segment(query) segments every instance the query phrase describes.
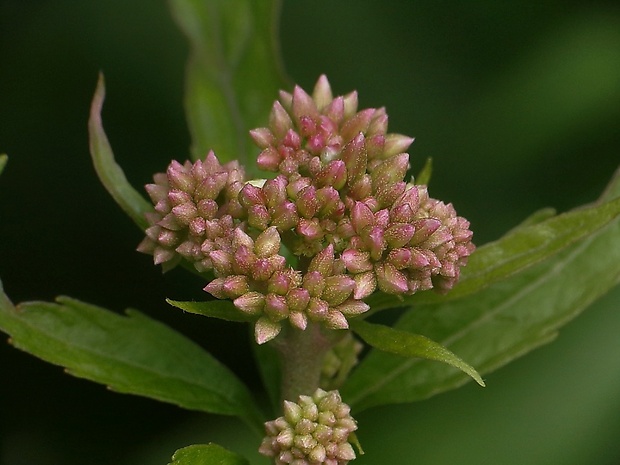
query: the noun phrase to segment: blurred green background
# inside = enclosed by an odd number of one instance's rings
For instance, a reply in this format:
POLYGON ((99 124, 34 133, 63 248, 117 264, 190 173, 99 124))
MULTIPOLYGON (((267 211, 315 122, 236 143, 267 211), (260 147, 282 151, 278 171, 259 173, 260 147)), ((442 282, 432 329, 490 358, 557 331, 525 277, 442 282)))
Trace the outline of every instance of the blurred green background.
MULTIPOLYGON (((280 27, 281 46, 288 75, 305 88, 311 88, 319 74, 326 73, 338 95, 357 88, 362 107, 387 106, 391 130, 417 137, 410 152, 415 173, 427 157, 433 157, 435 167, 431 195, 454 203, 459 213, 471 220, 478 245, 493 240, 538 207, 553 206, 563 211, 595 199, 620 161, 620 6, 617 1, 391 1, 284 1, 280 27)), ((163 276, 148 257, 134 251, 142 235, 99 185, 89 160, 86 125, 89 105, 99 69, 105 72, 108 95, 103 115, 104 125, 119 161, 133 185, 144 185, 173 158, 186 159, 190 142, 182 107, 186 41, 171 20, 165 1, 125 0, 0 0, 0 151, 11 155, 0 181, 0 278, 13 301, 47 299, 62 293, 118 311, 130 305, 171 324, 205 346, 255 388, 259 388, 244 327, 179 313, 165 304, 163 298, 204 299, 200 281, 180 271, 163 276), (232 349, 228 343, 232 337, 239 341, 232 349)), ((620 289, 616 289, 565 328, 557 341, 486 377, 486 390, 471 385, 418 404, 382 408, 359 415, 360 437, 367 453, 357 464, 514 464, 603 465, 620 463, 620 289)), ((166 463, 173 450, 193 442, 216 440, 226 444, 245 441, 245 431, 229 421, 218 427, 216 420, 145 399, 111 393, 100 386, 74 378, 3 343, 0 347, 0 465, 166 463)))

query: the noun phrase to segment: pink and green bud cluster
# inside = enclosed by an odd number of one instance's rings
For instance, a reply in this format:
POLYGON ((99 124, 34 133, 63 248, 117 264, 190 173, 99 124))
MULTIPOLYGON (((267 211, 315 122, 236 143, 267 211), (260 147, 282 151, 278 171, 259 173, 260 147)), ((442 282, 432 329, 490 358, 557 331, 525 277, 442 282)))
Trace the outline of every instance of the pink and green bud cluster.
POLYGON ((276 465, 292 464, 297 465, 344 465, 357 457, 350 442, 350 437, 357 428, 357 424, 350 414, 350 407, 342 401, 338 391, 327 392, 318 388, 312 396, 299 396, 298 402, 284 401, 284 416, 265 423, 266 436, 259 449, 260 454, 273 458, 276 465))
POLYGON ((244 172, 236 160, 222 166, 213 152, 209 152, 205 159, 192 163, 188 161, 183 165, 173 160, 165 173, 159 173, 154 176, 154 183, 146 185, 146 190, 154 204, 154 211, 146 214, 146 218, 150 225, 146 230, 146 237, 138 247, 139 251, 153 255, 155 264, 162 264, 166 270, 173 267, 183 258, 189 259, 199 271, 207 271, 213 268, 208 254, 214 250, 218 250, 230 243, 233 232, 238 226, 236 220, 245 214, 236 197, 243 186, 244 172))
POLYGON ((233 300, 235 308, 254 319, 256 340, 263 343, 277 336, 285 323, 303 331, 311 321, 332 329, 347 329, 349 319, 366 312, 370 307, 363 301, 375 291, 407 296, 431 288, 443 293, 453 287, 474 248, 468 221, 458 216, 452 206, 429 197, 427 187, 405 182, 410 161, 407 150, 413 139, 404 135, 387 133, 388 118, 384 108, 358 110, 357 93, 334 97, 325 75, 320 77, 311 96, 298 86, 292 93, 282 92, 272 108, 269 127, 252 130, 251 135, 261 151, 257 161, 259 168, 276 173, 274 179, 245 181, 242 167, 233 161, 222 166, 212 152, 202 161, 171 164, 165 174, 158 174, 147 189, 155 205, 155 211, 146 215, 150 225, 138 250, 153 254, 156 263, 163 263, 168 269, 184 257, 200 271, 212 271, 216 278, 204 288, 216 298, 233 300), (296 263, 286 263, 284 248, 288 250, 296 263))
POLYGON ((307 328, 308 322, 319 322, 332 329, 348 329, 347 318, 366 312, 369 307, 362 301, 351 298, 355 285, 354 279, 337 269, 337 265, 331 245, 314 257, 303 274, 286 265, 286 259, 278 253, 281 245, 280 236, 275 226, 270 226, 254 240, 240 229, 236 230, 230 251, 219 250, 209 253, 216 275, 220 276, 206 286, 205 291, 220 299, 231 299, 238 310, 256 319, 255 336, 259 344, 269 341, 279 334, 284 320, 301 331, 307 328))

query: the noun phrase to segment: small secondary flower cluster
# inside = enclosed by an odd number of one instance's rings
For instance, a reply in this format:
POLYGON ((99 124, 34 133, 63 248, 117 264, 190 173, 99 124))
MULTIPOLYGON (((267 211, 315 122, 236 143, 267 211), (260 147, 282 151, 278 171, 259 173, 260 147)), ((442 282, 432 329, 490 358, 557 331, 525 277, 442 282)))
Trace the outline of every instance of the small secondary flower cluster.
POLYGON ((342 401, 337 391, 327 392, 319 388, 312 396, 299 396, 298 402, 284 401, 284 416, 265 423, 266 436, 259 449, 259 453, 273 458, 276 465, 294 464, 299 465, 312 465, 316 464, 333 465, 345 465, 351 460, 355 459, 356 455, 349 441, 349 437, 357 428, 356 422, 350 415, 350 407, 342 401))
POLYGON ((468 221, 457 215, 452 205, 430 198, 426 186, 404 182, 409 165, 407 149, 414 139, 402 135, 387 133, 388 116, 383 108, 358 110, 357 93, 333 98, 328 80, 322 75, 311 96, 298 86, 292 93, 283 92, 273 106, 268 127, 250 130, 251 137, 262 150, 257 160, 258 168, 277 174, 270 180, 246 180, 243 168, 236 161, 221 165, 213 151, 202 161, 170 164, 166 173, 157 174, 146 188, 155 205, 154 211, 146 216, 150 226, 138 250, 153 254, 155 262, 169 269, 184 257, 201 272, 212 271, 216 277, 204 289, 218 299, 232 299, 236 308, 255 319, 255 339, 261 344, 277 336, 285 322, 302 330, 312 321, 333 329, 348 328, 347 319, 366 312, 369 307, 363 300, 377 290, 401 296, 432 288, 441 292, 449 290, 458 280, 460 269, 474 249, 468 221), (286 258, 285 247, 296 262, 293 267, 286 258))

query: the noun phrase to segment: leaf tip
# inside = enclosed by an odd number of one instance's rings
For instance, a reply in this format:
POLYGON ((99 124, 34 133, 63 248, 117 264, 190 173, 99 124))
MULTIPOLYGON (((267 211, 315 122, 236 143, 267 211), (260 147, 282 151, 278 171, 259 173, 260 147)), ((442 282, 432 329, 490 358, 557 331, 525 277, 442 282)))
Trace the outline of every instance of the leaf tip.
POLYGON ((2 173, 6 165, 8 160, 8 156, 5 154, 0 154, 0 174, 2 173))

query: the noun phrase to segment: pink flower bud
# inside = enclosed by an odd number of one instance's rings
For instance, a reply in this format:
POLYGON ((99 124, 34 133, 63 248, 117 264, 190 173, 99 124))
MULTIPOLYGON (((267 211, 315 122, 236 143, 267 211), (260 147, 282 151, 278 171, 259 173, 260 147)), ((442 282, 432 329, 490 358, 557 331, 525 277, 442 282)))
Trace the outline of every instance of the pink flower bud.
POLYGON ((346 249, 341 255, 341 259, 344 263, 347 270, 352 273, 356 274, 372 270, 373 266, 370 260, 370 256, 369 252, 356 250, 357 249, 346 249))
POLYGON ((394 202, 397 199, 405 192, 406 183, 402 181, 400 182, 396 182, 391 184, 387 184, 377 189, 375 194, 380 207, 384 207, 391 206, 394 202))
POLYGON ((344 161, 340 160, 333 160, 318 173, 316 180, 317 185, 322 186, 331 186, 337 190, 342 188, 345 184, 347 177, 347 172, 344 161))
POLYGON ((293 312, 291 311, 289 315, 289 320, 291 325, 294 327, 303 331, 307 328, 307 318, 305 314, 301 312, 293 312))
POLYGON ((307 219, 313 218, 316 214, 320 207, 316 194, 316 189, 314 186, 310 185, 301 190, 297 198, 296 204, 298 212, 301 216, 307 219))
POLYGON ((268 128, 258 128, 249 131, 250 135, 254 141, 257 146, 261 149, 265 149, 271 145, 275 144, 275 137, 268 128))
POLYGON ((204 288, 205 291, 209 293, 215 297, 219 299, 226 299, 227 297, 226 293, 225 293, 223 288, 224 282, 224 278, 217 278, 212 281, 206 286, 204 288))
POLYGON ((211 199, 204 199, 197 202, 197 207, 198 215, 205 219, 213 219, 217 213, 219 208, 217 202, 211 199))
POLYGON ((249 315, 258 315, 262 312, 265 305, 265 296, 258 292, 252 291, 242 295, 234 300, 233 303, 240 311, 249 315))
POLYGON ((388 121, 388 117, 384 107, 377 109, 372 119, 367 131, 367 135, 371 137, 377 135, 385 135, 387 131, 388 121))
POLYGON ((383 156, 387 158, 401 153, 405 152, 413 142, 414 138, 398 134, 390 134, 386 136, 385 143, 384 152, 383 156))
POLYGON ((377 110, 373 108, 368 108, 357 113, 344 124, 341 130, 341 133, 343 140, 348 141, 352 139, 361 132, 362 133, 366 134, 371 121, 377 110))
POLYGON ((327 186, 317 190, 317 199, 321 206, 320 205, 319 215, 324 218, 327 217, 331 217, 340 218, 344 212, 344 205, 340 199, 340 196, 338 192, 334 187, 327 186))
POLYGON ((385 232, 384 237, 389 247, 392 249, 400 248, 409 243, 411 239, 416 231, 414 226, 410 224, 397 223, 387 228, 385 232))
POLYGON ((182 165, 176 161, 172 161, 167 171, 168 181, 170 185, 173 189, 178 189, 182 191, 188 192, 192 192, 194 188, 195 182, 191 176, 187 172, 187 168, 182 165))
POLYGON ((408 288, 406 276, 389 263, 381 263, 376 266, 375 269, 377 280, 378 288, 382 291, 389 294, 402 294, 407 292, 408 288))
POLYGON ((339 125, 344 118, 345 112, 345 107, 344 98, 340 96, 335 98, 324 110, 324 115, 328 117, 330 120, 339 125))
POLYGON ((271 340, 277 336, 281 332, 281 327, 280 323, 271 321, 268 317, 260 317, 257 321, 255 325, 255 339, 259 345, 263 344, 271 340))
POLYGON ((337 275, 335 276, 330 276, 325 278, 325 288, 321 296, 321 298, 328 302, 332 306, 337 306, 344 302, 351 294, 355 287, 355 283, 354 279, 346 275, 337 275))
POLYGON ((287 304, 291 312, 303 312, 307 307, 310 301, 311 296, 309 291, 304 288, 298 288, 290 290, 286 297, 287 304))
POLYGON ((269 126, 273 133, 275 137, 279 139, 283 137, 289 129, 293 128, 293 123, 289 115, 280 102, 276 101, 273 105, 269 121, 269 126))
POLYGON ((276 227, 281 231, 286 231, 295 228, 299 222, 299 218, 296 205, 287 201, 275 207, 274 210, 271 224, 276 227))
POLYGON ((262 189, 251 184, 246 183, 239 194, 239 200, 242 205, 247 208, 254 205, 266 205, 266 199, 262 189))
POLYGON ((285 176, 280 175, 273 179, 268 179, 264 184, 262 189, 266 199, 267 204, 270 208, 274 208, 281 204, 287 200, 287 194, 286 189, 288 182, 285 176))
POLYGON ((370 253, 371 260, 376 261, 380 259, 387 245, 384 236, 384 230, 381 228, 376 226, 371 228, 367 235, 363 238, 366 245, 370 253))
POLYGON ((341 330, 348 329, 349 327, 348 322, 345 316, 340 312, 334 309, 329 312, 325 320, 326 326, 332 329, 341 330))
POLYGON ((390 251, 387 256, 386 260, 393 265, 396 269, 400 270, 409 267, 412 263, 412 253, 410 249, 406 248, 397 248, 390 251))
POLYGON ((167 186, 162 185, 158 184, 148 184, 144 187, 153 203, 157 203, 157 202, 166 198, 168 194, 168 190, 167 186))
POLYGON ((324 234, 322 229, 319 224, 318 219, 314 218, 312 220, 300 219, 298 224, 296 228, 297 233, 308 241, 314 241, 318 240, 322 238, 324 234))
POLYGON ((315 297, 320 297, 322 294, 325 287, 325 279, 319 271, 308 271, 303 278, 303 288, 307 290, 310 296, 315 297))
POLYGON ((233 275, 225 278, 224 279, 222 287, 222 291, 226 296, 227 298, 234 299, 250 291, 248 281, 246 277, 242 275, 233 275))
POLYGON ((313 321, 320 321, 326 318, 329 310, 329 306, 326 302, 321 299, 316 297, 312 297, 308 305, 306 312, 309 318, 313 321))
POLYGON ((367 198, 371 194, 372 190, 372 182, 371 178, 368 174, 364 174, 352 185, 349 192, 352 198, 357 200, 361 200, 367 198))
POLYGON ((358 96, 357 91, 353 91, 343 97, 344 105, 344 119, 348 119, 352 117, 357 111, 358 105, 358 96))
POLYGON ((372 270, 358 274, 356 274, 354 278, 356 285, 353 294, 354 299, 361 300, 369 296, 376 290, 377 286, 377 282, 375 274, 372 270))
POLYGON ((321 111, 328 105, 332 102, 333 98, 331 87, 326 76, 321 74, 315 86, 313 91, 312 98, 318 110, 321 111))
POLYGON ((310 96, 299 86, 295 86, 293 93, 292 104, 292 114, 298 119, 304 116, 308 116, 313 119, 317 119, 319 115, 317 108, 314 102, 310 96))
POLYGON ((278 253, 280 248, 281 240, 280 235, 275 227, 269 227, 256 238, 254 248, 257 257, 264 258, 269 257, 278 253))
POLYGON ((268 294, 265 298, 264 312, 268 316, 270 320, 275 321, 280 321, 287 318, 289 312, 288 309, 285 298, 282 296, 274 294, 268 294))
POLYGON ((253 205, 247 209, 247 214, 248 216, 247 220, 249 225, 254 228, 260 230, 265 230, 268 226, 271 218, 269 213, 267 209, 264 205, 253 205))
POLYGON ((220 194, 226 185, 229 178, 229 173, 225 172, 219 172, 208 176, 201 181, 196 188, 194 195, 195 200, 206 199, 216 199, 220 194))
POLYGON ((269 280, 275 270, 271 263, 269 259, 259 258, 252 265, 249 270, 249 274, 254 280, 259 281, 265 281, 269 280))
POLYGON ((196 206, 192 203, 184 203, 173 208, 172 212, 175 216, 179 222, 187 226, 191 220, 196 216, 198 212, 196 206))
POLYGON ((277 171, 281 161, 282 161, 282 157, 275 148, 271 146, 265 149, 258 155, 257 160, 257 165, 260 169, 273 172, 277 171))
POLYGON ((401 153, 387 159, 381 163, 372 171, 371 175, 373 182, 373 186, 375 190, 394 183, 402 181, 406 174, 409 167, 409 155, 406 153, 401 153))
POLYGON ((374 216, 372 211, 365 203, 361 202, 356 202, 352 210, 351 215, 351 223, 353 227, 358 234, 362 234, 367 233, 368 229, 374 225, 374 216))
POLYGON ((225 277, 233 273, 233 256, 229 253, 222 250, 216 250, 209 253, 209 257, 211 260, 217 276, 225 277))

